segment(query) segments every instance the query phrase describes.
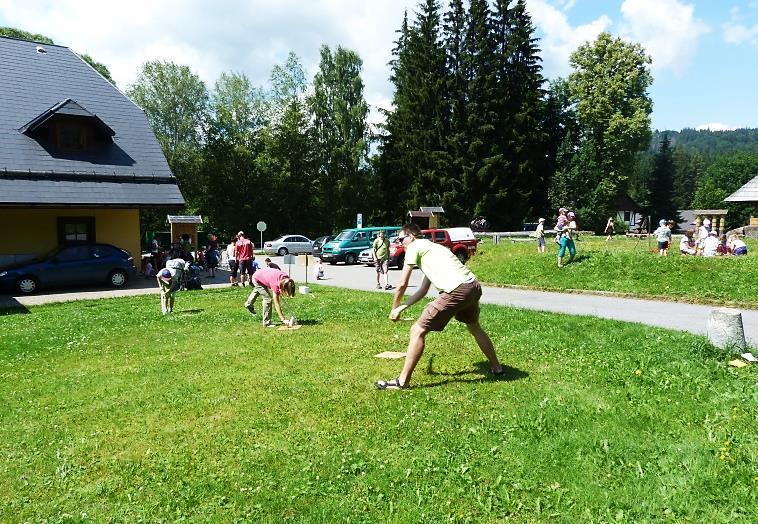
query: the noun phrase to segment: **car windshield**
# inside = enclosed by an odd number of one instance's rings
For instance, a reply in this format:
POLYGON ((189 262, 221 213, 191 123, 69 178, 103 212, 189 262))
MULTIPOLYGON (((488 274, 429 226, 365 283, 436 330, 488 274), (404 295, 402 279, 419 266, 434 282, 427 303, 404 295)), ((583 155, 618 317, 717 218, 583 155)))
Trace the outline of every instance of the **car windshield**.
POLYGON ((354 232, 349 230, 345 230, 347 231, 343 231, 334 239, 338 241, 346 240, 350 239, 353 236, 354 232))

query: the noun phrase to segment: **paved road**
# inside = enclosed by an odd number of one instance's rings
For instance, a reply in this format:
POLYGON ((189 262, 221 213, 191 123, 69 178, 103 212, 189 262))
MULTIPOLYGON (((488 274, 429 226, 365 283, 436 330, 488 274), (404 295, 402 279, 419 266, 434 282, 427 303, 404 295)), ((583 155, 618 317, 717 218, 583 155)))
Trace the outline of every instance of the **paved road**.
MULTIPOLYGON (((603 318, 634 322, 705 335, 708 316, 713 307, 680 303, 593 295, 556 293, 504 288, 485 287, 482 302, 536 310, 594 316, 603 318)), ((85 291, 53 292, 24 297, 11 297, 0 294, 0 307, 25 306, 55 302, 157 293, 157 289, 152 279, 140 279, 123 290, 110 290, 103 288, 95 288, 85 291)), ((326 279, 318 282, 325 285, 385 293, 389 296, 393 291, 376 290, 375 273, 373 268, 359 265, 349 266, 326 264, 326 279)), ((758 310, 742 310, 746 338, 752 347, 758 347, 758 310)), ((295 265, 288 267, 282 264, 281 257, 270 257, 302 284, 306 280, 305 266, 295 265)), ((215 280, 203 278, 204 287, 209 288, 228 286, 226 272, 220 272, 215 280)), ((411 282, 411 290, 420 284, 421 273, 415 270, 411 282)), ((390 284, 396 283, 400 273, 396 270, 390 270, 390 284)), ((310 271, 307 277, 309 283, 314 283, 310 271)))

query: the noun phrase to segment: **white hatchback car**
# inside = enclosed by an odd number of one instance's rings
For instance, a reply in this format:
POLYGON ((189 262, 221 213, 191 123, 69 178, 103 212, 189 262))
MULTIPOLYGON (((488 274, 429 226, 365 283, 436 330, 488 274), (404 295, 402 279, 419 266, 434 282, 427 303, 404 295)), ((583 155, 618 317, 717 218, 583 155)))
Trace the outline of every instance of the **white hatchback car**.
POLYGON ((358 257, 358 262, 365 265, 370 266, 374 266, 374 262, 373 258, 372 249, 370 248, 361 251, 358 257))
POLYGON ((266 254, 283 256, 289 254, 311 254, 313 249, 311 240, 306 237, 299 235, 284 235, 274 240, 265 242, 264 245, 264 250, 266 254))

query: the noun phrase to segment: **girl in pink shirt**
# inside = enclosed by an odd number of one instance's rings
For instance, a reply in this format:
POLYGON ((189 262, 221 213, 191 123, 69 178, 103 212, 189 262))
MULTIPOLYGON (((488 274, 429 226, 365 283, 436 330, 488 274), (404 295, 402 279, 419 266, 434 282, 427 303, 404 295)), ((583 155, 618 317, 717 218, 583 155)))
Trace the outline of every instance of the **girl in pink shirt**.
POLYGON ((279 296, 283 293, 286 296, 295 297, 295 282, 285 273, 281 270, 269 267, 265 267, 255 271, 252 276, 251 282, 254 288, 247 300, 245 306, 251 314, 255 314, 254 305, 258 295, 262 295, 263 307, 262 322, 265 327, 276 327, 271 321, 272 307, 272 303, 282 323, 289 324, 282 313, 279 296))

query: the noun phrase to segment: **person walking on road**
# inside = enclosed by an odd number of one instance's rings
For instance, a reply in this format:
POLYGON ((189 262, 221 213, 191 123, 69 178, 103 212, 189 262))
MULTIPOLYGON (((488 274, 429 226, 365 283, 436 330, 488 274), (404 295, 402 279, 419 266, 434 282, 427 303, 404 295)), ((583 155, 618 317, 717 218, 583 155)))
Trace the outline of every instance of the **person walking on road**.
POLYGON ((390 320, 397 321, 403 311, 423 298, 433 283, 440 291, 439 296, 425 308, 421 316, 411 328, 407 352, 402 372, 396 379, 376 381, 375 386, 379 389, 408 389, 413 372, 425 349, 425 339, 429 331, 442 331, 453 317, 466 324, 469 331, 488 360, 492 375, 501 375, 504 370, 497 357, 492 341, 479 322, 481 286, 475 276, 449 249, 422 238, 420 228, 415 224, 407 224, 402 228, 400 239, 406 251, 405 262, 397 289, 394 295, 390 320), (425 276, 418 290, 402 304, 413 268, 419 268, 425 276))
POLYGON ((378 232, 377 238, 373 241, 372 248, 372 255, 374 260, 376 272, 376 288, 388 290, 392 288, 388 281, 389 246, 389 242, 385 236, 385 232, 383 230, 378 232), (380 284, 380 275, 383 275, 384 285, 380 284))

